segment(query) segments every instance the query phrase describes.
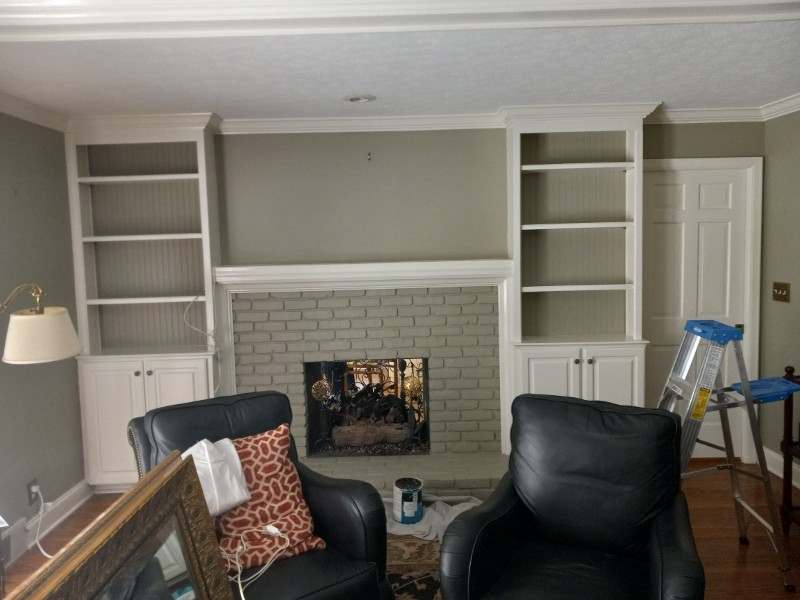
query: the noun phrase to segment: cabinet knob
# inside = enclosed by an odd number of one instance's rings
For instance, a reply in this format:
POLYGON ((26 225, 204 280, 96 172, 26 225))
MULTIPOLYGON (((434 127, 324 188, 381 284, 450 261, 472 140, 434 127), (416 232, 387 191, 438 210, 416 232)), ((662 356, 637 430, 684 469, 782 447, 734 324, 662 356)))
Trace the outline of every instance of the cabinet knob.
POLYGON ((134 376, 139 377, 141 375, 141 371, 137 370, 134 372, 134 376))
POLYGON ((576 365, 581 363, 581 360, 579 358, 575 358, 577 359, 574 359, 574 364, 576 364, 576 365))
POLYGON ((153 375, 153 371, 151 370, 149 370, 145 373, 149 376, 152 376, 153 375))
POLYGON ((589 358, 587 361, 587 363, 591 365, 592 364, 594 363, 594 359, 593 358, 589 358))

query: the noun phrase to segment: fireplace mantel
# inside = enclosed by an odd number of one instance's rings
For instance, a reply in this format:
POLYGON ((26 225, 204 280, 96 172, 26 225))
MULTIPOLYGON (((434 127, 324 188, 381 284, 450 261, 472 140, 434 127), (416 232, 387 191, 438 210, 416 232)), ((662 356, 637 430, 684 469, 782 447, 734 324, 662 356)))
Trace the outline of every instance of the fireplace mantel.
POLYGON ((510 428, 510 393, 512 386, 510 365, 505 350, 508 345, 507 327, 508 319, 507 305, 508 287, 512 273, 512 261, 503 259, 490 260, 479 260, 293 265, 260 265, 219 267, 215 269, 217 321, 219 328, 215 335, 219 351, 219 394, 235 394, 235 359, 233 349, 233 298, 238 293, 324 291, 335 290, 374 290, 378 289, 483 286, 496 286, 498 291, 501 405, 503 450, 508 452, 508 436, 510 428))

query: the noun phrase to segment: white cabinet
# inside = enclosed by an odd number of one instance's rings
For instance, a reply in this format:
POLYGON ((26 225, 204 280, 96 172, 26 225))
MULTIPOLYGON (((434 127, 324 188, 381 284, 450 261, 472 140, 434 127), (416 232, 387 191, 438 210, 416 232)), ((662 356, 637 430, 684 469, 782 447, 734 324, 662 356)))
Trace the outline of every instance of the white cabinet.
POLYGON ((133 451, 127 440, 127 425, 130 420, 154 408, 206 398, 210 395, 210 374, 211 354, 205 356, 183 357, 164 356, 128 357, 121 359, 93 358, 79 358, 79 380, 81 392, 86 477, 88 484, 109 486, 130 484, 136 481, 137 475, 133 451))
POLYGON ((645 344, 638 343, 609 345, 600 343, 583 346, 555 344, 517 347, 515 352, 516 394, 531 393, 569 396, 592 400, 603 400, 625 405, 644 405, 644 384, 642 376, 645 344))
POLYGON ((509 353, 512 358, 515 393, 530 392, 573 396, 644 406, 644 341, 641 337, 642 261, 642 119, 656 107, 652 104, 587 108, 542 117, 522 116, 512 119, 507 131, 509 170, 509 218, 514 275, 509 288, 509 353))

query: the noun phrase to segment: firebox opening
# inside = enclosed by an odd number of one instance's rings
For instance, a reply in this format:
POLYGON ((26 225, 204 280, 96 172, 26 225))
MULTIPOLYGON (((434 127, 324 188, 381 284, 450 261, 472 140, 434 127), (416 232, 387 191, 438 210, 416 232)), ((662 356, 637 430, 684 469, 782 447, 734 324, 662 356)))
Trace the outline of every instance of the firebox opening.
POLYGON ((308 456, 338 456, 418 454, 429 454, 430 447, 427 372, 427 358, 398 358, 394 359, 313 362, 304 364, 306 391, 308 456))

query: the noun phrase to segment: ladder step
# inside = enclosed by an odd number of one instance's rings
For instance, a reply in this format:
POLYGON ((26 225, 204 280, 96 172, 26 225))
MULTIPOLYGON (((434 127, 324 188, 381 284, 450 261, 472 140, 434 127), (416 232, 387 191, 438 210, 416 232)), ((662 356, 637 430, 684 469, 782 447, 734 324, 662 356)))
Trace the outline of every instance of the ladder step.
MULTIPOLYGON (((750 381, 749 384, 752 398, 758 400, 762 403, 785 400, 792 394, 800 391, 800 384, 792 382, 782 377, 776 377, 750 381)), ((743 388, 741 383, 735 383, 730 386, 738 393, 743 395, 743 388)))
POLYGON ((674 392, 678 394, 683 398, 690 398, 693 392, 694 384, 674 374, 669 377, 667 385, 674 392))

